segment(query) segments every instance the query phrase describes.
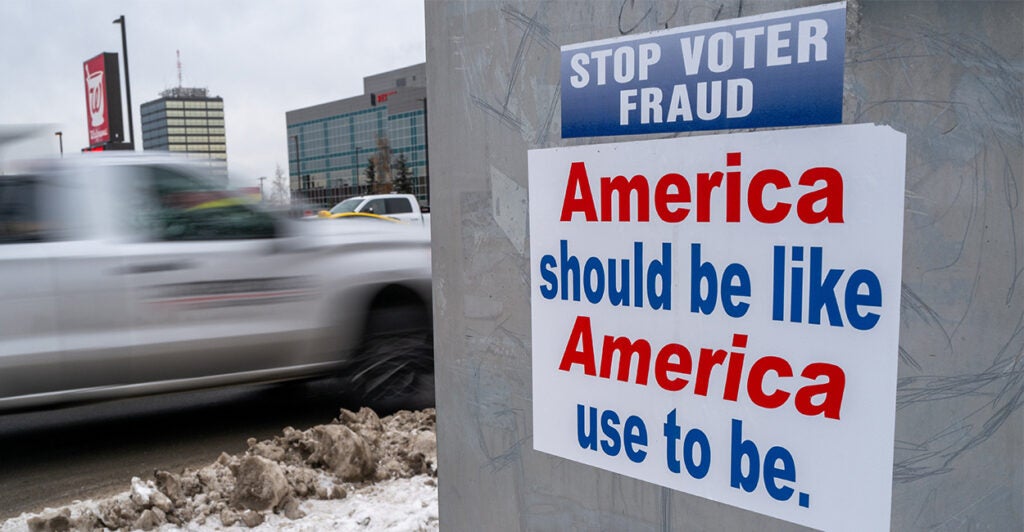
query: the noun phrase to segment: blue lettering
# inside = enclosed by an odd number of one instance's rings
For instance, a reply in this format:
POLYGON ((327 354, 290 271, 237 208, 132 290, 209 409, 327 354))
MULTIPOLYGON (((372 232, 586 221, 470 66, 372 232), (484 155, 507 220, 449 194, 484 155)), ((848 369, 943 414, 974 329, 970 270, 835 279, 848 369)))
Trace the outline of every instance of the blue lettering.
POLYGON ((822 306, 826 310, 830 325, 837 327, 842 327, 843 323, 835 293, 835 289, 843 273, 843 269, 830 269, 823 280, 822 275, 822 247, 812 247, 810 255, 810 285, 808 295, 808 319, 810 324, 820 324, 822 306))
POLYGON ((749 297, 751 294, 750 279, 747 271, 741 264, 733 263, 726 267, 722 276, 722 298, 723 308, 730 317, 737 318, 741 317, 746 314, 749 308, 749 304, 745 302, 733 303, 733 297, 749 297))
POLYGON ((636 446, 647 447, 648 439, 646 427, 641 418, 635 415, 627 418, 624 427, 624 445, 627 456, 633 463, 640 463, 646 459, 647 453, 644 449, 636 449, 636 446))
POLYGON ((559 256, 544 255, 540 258, 539 273, 541 278, 540 293, 546 299, 559 298, 563 301, 581 301, 581 291, 587 303, 599 304, 606 299, 613 306, 627 306, 644 307, 644 279, 647 281, 646 293, 653 310, 672 310, 672 244, 668 242, 661 243, 661 258, 654 257, 644 264, 644 242, 633 242, 633 259, 623 258, 578 257, 570 252, 568 240, 559 240, 559 256))
POLYGON ((556 259, 551 255, 544 255, 540 261, 540 271, 542 279, 548 284, 540 286, 541 295, 546 299, 554 299, 558 292, 557 288, 558 280, 557 276, 551 269, 556 266, 556 259))
POLYGON ((683 443, 684 453, 684 459, 687 471, 690 476, 696 479, 703 479, 708 473, 710 468, 711 458, 711 450, 709 440, 704 432, 696 428, 689 430, 683 443), (700 462, 698 463, 694 457, 695 452, 693 448, 699 445, 699 452, 700 462))
POLYGON ((666 457, 668 470, 674 473, 681 473, 681 462, 677 456, 677 447, 676 443, 681 439, 681 430, 676 421, 676 411, 674 408, 668 415, 666 421, 663 426, 664 428, 664 435, 667 441, 667 450, 666 457))
POLYGON ((602 430, 607 439, 601 440, 601 446, 603 451, 610 456, 618 455, 621 449, 621 440, 617 427, 620 421, 616 412, 609 410, 605 410, 601 416, 602 430))
POLYGON ((795 464, 791 453, 785 448, 776 446, 771 448, 765 453, 764 474, 764 483, 769 495, 776 500, 783 501, 789 500, 795 492, 793 488, 786 486, 779 486, 777 480, 793 482, 796 480, 795 464))
POLYGON ((629 278, 630 261, 627 258, 620 261, 609 260, 609 302, 614 306, 627 306, 631 303, 629 293, 630 289, 629 278), (617 271, 619 263, 621 263, 621 278, 617 271))
POLYGON ((741 488, 747 492, 753 492, 758 485, 760 474, 760 458, 756 445, 751 440, 742 440, 742 421, 733 418, 732 422, 731 451, 731 474, 730 485, 734 488, 741 488), (745 456, 748 466, 748 472, 744 475, 742 463, 745 456))
POLYGON ((560 240, 560 252, 561 258, 560 262, 562 274, 561 276, 562 290, 562 300, 568 300, 569 296, 568 293, 570 284, 568 278, 571 272, 574 279, 573 301, 580 301, 580 267, 578 259, 574 256, 570 257, 568 254, 568 244, 566 240, 560 240))
POLYGON ((773 246, 773 284, 772 307, 772 319, 775 321, 784 321, 785 284, 784 278, 785 262, 785 246, 773 246))
POLYGON ((716 306, 717 296, 717 276, 714 266, 709 262, 701 262, 700 255, 700 244, 694 243, 691 246, 691 303, 690 312, 695 313, 700 312, 706 315, 711 314, 716 306), (705 281, 707 285, 707 295, 705 298, 703 287, 705 281))
POLYGON ((656 309, 671 310, 671 245, 668 243, 662 243, 662 261, 652 260, 647 272, 647 292, 650 303, 652 309, 656 309), (660 282, 661 294, 657 293, 658 279, 660 278, 660 282))
POLYGON ((880 307, 882 303, 882 296, 880 282, 877 276, 871 270, 862 270, 854 271, 848 282, 845 293, 845 306, 847 318, 852 326, 859 330, 867 330, 873 328, 879 320, 879 314, 871 312, 861 315, 858 307, 865 306, 880 307), (860 285, 866 286, 868 291, 864 294, 860 293, 860 285))
POLYGON ((585 405, 577 404, 577 434, 579 443, 581 448, 595 450, 597 449, 597 411, 592 407, 589 408, 589 432, 586 428, 585 415, 585 405))
POLYGON ((603 297, 604 293, 604 268, 599 258, 592 257, 586 260, 584 271, 584 289, 587 299, 591 303, 599 303, 603 297), (592 285, 596 282, 596 286, 592 285))

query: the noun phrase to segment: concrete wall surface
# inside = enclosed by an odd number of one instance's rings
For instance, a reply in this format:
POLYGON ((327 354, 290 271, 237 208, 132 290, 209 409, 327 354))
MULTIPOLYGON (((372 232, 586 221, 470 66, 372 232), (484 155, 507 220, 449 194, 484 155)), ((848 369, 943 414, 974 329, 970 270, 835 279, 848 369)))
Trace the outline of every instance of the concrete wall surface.
MULTIPOLYGON (((532 450, 532 414, 527 149, 649 138, 561 139, 560 130, 559 46, 815 4, 808 1, 745 2, 737 0, 426 1, 426 20, 433 242, 441 527, 445 530, 800 530, 795 525, 532 450)), ((895 530, 1024 530, 1024 247, 1024 2, 852 2, 848 3, 844 123, 884 123, 908 135, 903 281, 891 529, 895 530)))

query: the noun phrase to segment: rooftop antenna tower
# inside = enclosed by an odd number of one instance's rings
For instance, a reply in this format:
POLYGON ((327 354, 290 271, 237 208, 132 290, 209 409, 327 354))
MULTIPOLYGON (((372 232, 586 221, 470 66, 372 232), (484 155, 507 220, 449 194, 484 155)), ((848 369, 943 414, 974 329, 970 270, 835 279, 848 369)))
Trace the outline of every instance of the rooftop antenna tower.
POLYGON ((181 89, 183 85, 182 80, 182 64, 180 58, 180 50, 176 50, 177 62, 178 86, 181 89))

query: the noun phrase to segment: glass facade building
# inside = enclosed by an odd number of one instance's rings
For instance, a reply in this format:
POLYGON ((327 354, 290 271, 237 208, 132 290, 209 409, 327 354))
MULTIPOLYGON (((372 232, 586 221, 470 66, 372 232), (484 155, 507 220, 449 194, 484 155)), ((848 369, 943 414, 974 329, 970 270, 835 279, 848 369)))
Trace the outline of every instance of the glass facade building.
POLYGON ((290 180, 292 190, 316 203, 326 204, 356 194, 394 190, 395 166, 399 157, 404 157, 413 194, 425 202, 429 194, 426 123, 427 112, 425 64, 421 64, 364 78, 365 94, 293 111, 286 113, 290 180), (372 157, 375 161, 377 186, 371 191, 365 173, 372 157), (389 154, 390 176, 381 168, 381 147, 386 145, 389 154))
POLYGON ((162 92, 159 99, 143 103, 141 107, 143 150, 160 150, 183 154, 189 158, 207 162, 210 166, 212 175, 227 184, 227 165, 224 103, 222 97, 209 97, 207 89, 177 87, 162 92))

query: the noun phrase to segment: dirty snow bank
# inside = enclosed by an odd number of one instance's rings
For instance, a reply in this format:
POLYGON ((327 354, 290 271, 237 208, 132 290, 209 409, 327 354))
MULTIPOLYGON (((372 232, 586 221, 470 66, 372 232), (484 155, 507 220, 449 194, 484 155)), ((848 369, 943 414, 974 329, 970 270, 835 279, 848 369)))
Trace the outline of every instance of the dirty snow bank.
POLYGON ((296 530, 353 529, 372 530, 438 530, 437 512, 435 410, 429 409, 414 412, 402 411, 381 419, 367 407, 356 413, 343 409, 335 421, 303 431, 289 427, 271 440, 248 439, 248 450, 239 455, 222 454, 215 462, 198 470, 186 469, 179 474, 156 470, 153 482, 133 478, 130 491, 103 500, 81 502, 37 515, 24 514, 0 525, 0 532, 19 530, 92 530, 98 528, 118 530, 219 530, 223 529, 296 530))

